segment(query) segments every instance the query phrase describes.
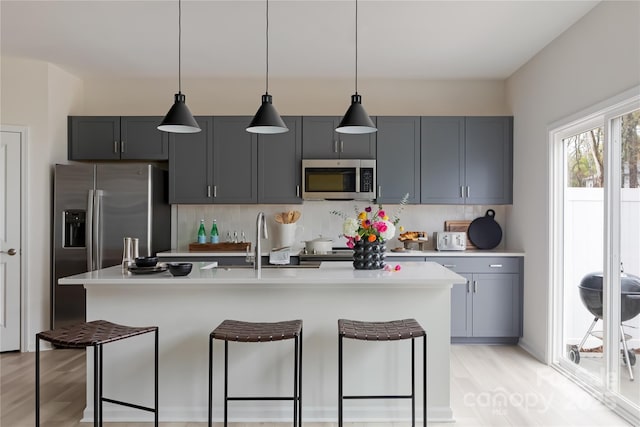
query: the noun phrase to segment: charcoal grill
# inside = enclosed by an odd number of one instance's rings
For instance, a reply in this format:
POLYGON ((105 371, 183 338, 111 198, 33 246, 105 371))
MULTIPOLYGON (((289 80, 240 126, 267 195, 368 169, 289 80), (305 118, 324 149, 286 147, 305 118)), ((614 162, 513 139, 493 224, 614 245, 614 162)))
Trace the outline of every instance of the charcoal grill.
MULTIPOLYGON (((622 322, 632 319, 640 313, 640 277, 634 275, 621 273, 621 319, 620 328, 622 347, 621 351, 622 359, 629 371, 630 380, 634 380, 633 373, 631 367, 635 365, 636 361, 636 356, 634 352, 629 350, 627 344, 622 322)), ((569 351, 569 359, 578 364, 580 361, 580 350, 593 330, 598 320, 603 318, 603 273, 589 273, 581 281, 578 287, 581 300, 587 309, 594 317, 594 319, 581 342, 578 346, 572 345, 569 351)))

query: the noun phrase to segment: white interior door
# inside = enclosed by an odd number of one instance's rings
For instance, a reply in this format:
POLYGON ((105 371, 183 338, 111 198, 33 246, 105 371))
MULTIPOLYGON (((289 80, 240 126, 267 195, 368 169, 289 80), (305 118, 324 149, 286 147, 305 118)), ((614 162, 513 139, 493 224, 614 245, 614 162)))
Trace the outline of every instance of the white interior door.
POLYGON ((20 240, 21 202, 20 194, 21 190, 21 133, 3 130, 0 134, 0 351, 20 350, 21 312, 21 277, 20 272, 21 244, 20 240))

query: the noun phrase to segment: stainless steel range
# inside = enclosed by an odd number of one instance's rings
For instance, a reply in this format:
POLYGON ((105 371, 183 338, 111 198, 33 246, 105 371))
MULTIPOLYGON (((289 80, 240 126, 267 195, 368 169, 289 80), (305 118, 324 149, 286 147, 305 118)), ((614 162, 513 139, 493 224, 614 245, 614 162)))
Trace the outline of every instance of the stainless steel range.
POLYGON ((309 262, 338 261, 348 261, 353 259, 353 250, 349 248, 345 247, 334 247, 331 251, 320 253, 310 253, 303 249, 303 250, 299 255, 300 262, 301 264, 309 262))

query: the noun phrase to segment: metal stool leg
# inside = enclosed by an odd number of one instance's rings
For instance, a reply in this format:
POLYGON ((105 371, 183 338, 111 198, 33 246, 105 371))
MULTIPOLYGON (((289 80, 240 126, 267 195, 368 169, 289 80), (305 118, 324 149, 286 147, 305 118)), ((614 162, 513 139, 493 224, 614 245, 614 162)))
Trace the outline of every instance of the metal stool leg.
POLYGON ((342 370, 343 366, 343 362, 342 358, 343 354, 343 338, 340 334, 339 339, 339 355, 338 378, 338 393, 339 397, 338 408, 338 427, 343 427, 343 372, 342 370))
POLYGON ((427 337, 426 332, 423 338, 423 426, 426 427, 427 425, 427 337))
POLYGON ((415 427, 415 338, 411 338, 411 397, 412 419, 412 427, 415 427))
POLYGON ((36 427, 40 426, 40 340, 36 334, 36 347, 35 374, 36 378, 35 393, 36 393, 35 400, 36 409, 35 414, 35 423, 36 427))
POLYGON ((99 345, 95 347, 98 352, 99 362, 99 399, 98 397, 99 403, 99 425, 102 426, 103 424, 103 345, 99 345))
POLYGON ((297 427, 298 407, 298 362, 299 364, 298 357, 299 345, 298 341, 299 337, 295 336, 294 339, 294 373, 293 396, 293 427, 297 427))
POLYGON ((99 354, 97 346, 93 346, 94 360, 94 413, 94 426, 97 427, 99 426, 100 393, 99 392, 99 354))
POLYGON ((225 340, 224 359, 224 427, 227 427, 228 420, 227 416, 228 396, 228 341, 225 340))
POLYGON ((299 408, 298 412, 299 416, 298 421, 298 427, 302 427, 302 372, 303 340, 302 327, 300 331, 299 355, 298 364, 299 362, 298 388, 298 403, 299 408))
POLYGON ((213 388, 213 339, 211 336, 209 339, 209 388, 208 397, 209 395, 208 404, 208 427, 212 427, 212 410, 213 388))
POLYGON ((155 427, 158 427, 159 417, 159 331, 160 330, 156 329, 155 334, 155 355, 154 360, 155 364, 154 373, 154 386, 155 388, 154 392, 155 410, 155 416, 154 423, 155 427))

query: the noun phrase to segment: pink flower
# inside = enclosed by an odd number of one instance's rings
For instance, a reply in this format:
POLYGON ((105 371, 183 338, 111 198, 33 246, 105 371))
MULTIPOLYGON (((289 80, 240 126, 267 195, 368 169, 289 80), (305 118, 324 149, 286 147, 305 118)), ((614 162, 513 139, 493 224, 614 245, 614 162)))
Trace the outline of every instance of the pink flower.
POLYGON ((358 234, 357 234, 354 239, 355 239, 356 242, 361 240, 361 236, 358 234))
POLYGON ((380 218, 384 218, 386 215, 384 210, 380 210, 378 213, 378 215, 380 218))
POLYGON ((373 225, 375 225, 375 227, 379 233, 382 233, 386 231, 388 227, 386 223, 382 222, 377 222, 373 225))
POLYGON ((349 248, 353 249, 354 247, 355 246, 353 241, 352 240, 348 240, 346 244, 349 248))
POLYGON ((395 271, 399 271, 401 270, 401 266, 399 264, 395 266, 394 269, 395 271))

